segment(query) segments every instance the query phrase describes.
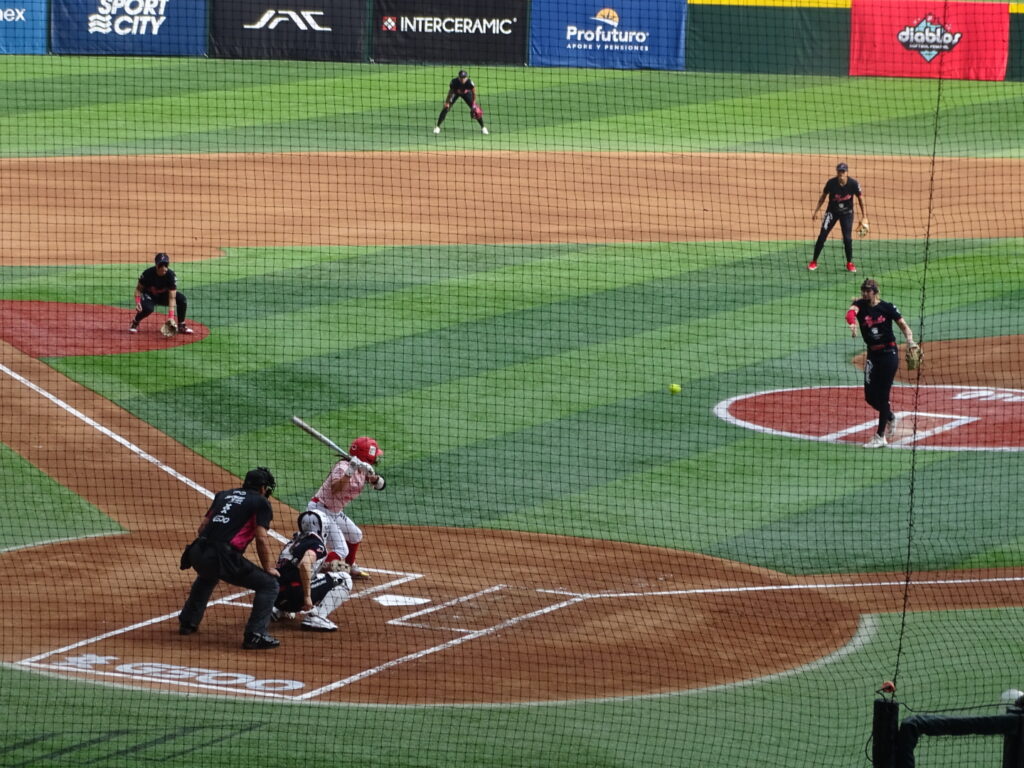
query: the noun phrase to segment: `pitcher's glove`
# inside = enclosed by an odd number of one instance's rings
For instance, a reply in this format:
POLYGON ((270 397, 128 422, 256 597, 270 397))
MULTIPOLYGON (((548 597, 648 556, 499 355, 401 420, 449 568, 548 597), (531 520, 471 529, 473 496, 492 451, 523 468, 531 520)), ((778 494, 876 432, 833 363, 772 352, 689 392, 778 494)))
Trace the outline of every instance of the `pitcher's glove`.
POLYGON ((176 322, 173 318, 168 318, 160 329, 160 333, 165 337, 172 337, 178 333, 178 326, 176 322))
POLYGON ((905 359, 908 370, 917 370, 920 366, 923 359, 923 351, 918 343, 911 343, 907 345, 905 353, 905 359))
POLYGON ((866 219, 862 219, 860 224, 856 232, 858 236, 862 238, 867 236, 870 229, 868 221, 866 219))

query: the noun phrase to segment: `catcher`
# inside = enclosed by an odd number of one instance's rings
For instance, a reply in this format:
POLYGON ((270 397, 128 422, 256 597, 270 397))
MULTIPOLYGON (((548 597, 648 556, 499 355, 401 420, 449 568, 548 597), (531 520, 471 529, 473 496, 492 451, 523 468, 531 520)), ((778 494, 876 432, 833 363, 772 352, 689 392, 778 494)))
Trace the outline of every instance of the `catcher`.
POLYGON ((852 336, 856 336, 858 328, 867 347, 867 354, 864 370, 864 394, 866 402, 879 413, 877 431, 863 447, 870 448, 884 447, 892 441, 897 424, 897 418, 890 406, 890 393, 899 365, 899 351, 892 325, 898 325, 907 342, 907 361, 909 369, 916 369, 923 358, 923 353, 919 345, 914 341, 912 331, 896 306, 880 299, 878 283, 871 279, 865 279, 861 286, 861 298, 854 300, 845 315, 852 336))
POLYGON ((448 93, 443 106, 433 130, 434 134, 440 134, 441 126, 455 102, 461 98, 466 102, 470 109, 471 117, 477 121, 483 134, 487 135, 489 132, 484 123, 482 108, 477 104, 476 87, 465 70, 460 70, 455 78, 450 81, 448 93))
POLYGON ((818 259, 829 235, 838 222, 841 226, 847 271, 855 273, 857 271, 853 261, 853 245, 852 238, 854 218, 853 198, 857 199, 861 214, 861 222, 857 231, 859 236, 863 237, 867 235, 869 228, 862 190, 858 181, 848 175, 848 164, 840 161, 836 167, 836 175, 827 181, 812 216, 812 222, 817 219, 818 212, 827 198, 828 204, 814 248, 813 256, 807 268, 812 271, 818 269, 818 259))
POLYGON ((327 617, 350 597, 353 584, 346 564, 340 559, 328 560, 326 533, 330 523, 325 514, 319 511, 306 511, 298 516, 298 530, 284 547, 277 562, 280 588, 271 616, 274 621, 293 617, 298 612, 306 612, 299 628, 309 631, 328 632, 336 631, 339 627, 327 617))
POLYGON ((160 329, 163 335, 169 337, 177 333, 192 334, 193 330, 184 323, 188 305, 185 295, 177 290, 176 277, 174 271, 169 268, 169 256, 165 253, 157 253, 154 258, 154 266, 143 271, 138 280, 134 293, 136 314, 128 329, 129 333, 138 333, 140 322, 153 313, 157 305, 168 307, 167 319, 160 329))

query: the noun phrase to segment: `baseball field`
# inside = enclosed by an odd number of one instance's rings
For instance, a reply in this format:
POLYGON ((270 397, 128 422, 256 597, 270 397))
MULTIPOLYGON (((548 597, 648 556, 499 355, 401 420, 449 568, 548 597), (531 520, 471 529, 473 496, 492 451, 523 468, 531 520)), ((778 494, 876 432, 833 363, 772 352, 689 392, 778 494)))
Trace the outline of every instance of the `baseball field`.
MULTIPOLYGON (((1024 422, 1024 266, 1019 194, 1024 83, 482 67, 472 69, 490 135, 457 104, 438 135, 431 133, 453 68, 148 58, 5 57, 0 171, 4 180, 0 275, 0 718, 0 766, 479 766, 867 766, 873 700, 882 681, 893 680, 904 712, 1001 713, 1001 691, 1023 688, 1024 542, 1018 525, 1024 422), (371 576, 333 616, 341 631, 315 635, 286 620, 271 626, 282 646, 255 653, 239 647, 250 595, 222 584, 197 634, 179 637, 176 618, 193 577, 177 564, 213 494, 262 464, 277 476, 274 529, 282 541, 334 462, 331 451, 291 424, 297 415, 343 445, 362 434, 380 441, 386 490, 360 494, 347 511, 367 532, 358 557, 371 576), (920 371, 900 370, 892 400, 901 425, 889 448, 863 450, 877 417, 863 399, 864 342, 851 337, 842 317, 866 276, 901 310, 926 352, 920 371), (814 272, 806 270, 818 227, 810 213, 839 160, 863 186, 872 232, 854 243, 857 274, 847 273, 837 229, 814 272), (162 338, 156 314, 130 335, 135 280, 157 252, 169 252, 194 335, 162 338)), ((919 765, 997 766, 1002 741, 975 737, 922 741, 919 765)))

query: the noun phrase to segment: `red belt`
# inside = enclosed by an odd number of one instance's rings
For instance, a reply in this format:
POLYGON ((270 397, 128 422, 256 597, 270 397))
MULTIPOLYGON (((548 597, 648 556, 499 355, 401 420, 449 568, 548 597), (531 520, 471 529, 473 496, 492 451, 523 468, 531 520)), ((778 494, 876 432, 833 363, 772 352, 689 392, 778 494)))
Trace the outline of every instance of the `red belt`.
POLYGON ((869 345, 869 351, 877 351, 882 350, 888 348, 893 348, 898 346, 895 342, 891 342, 886 344, 873 345, 869 345))

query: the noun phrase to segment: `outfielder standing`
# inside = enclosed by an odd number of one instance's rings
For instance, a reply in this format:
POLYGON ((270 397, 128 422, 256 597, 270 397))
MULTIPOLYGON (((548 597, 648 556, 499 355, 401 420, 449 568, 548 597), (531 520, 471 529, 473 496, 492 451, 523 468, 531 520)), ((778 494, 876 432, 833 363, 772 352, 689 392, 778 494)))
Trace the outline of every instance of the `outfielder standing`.
POLYGON ((273 606, 278 594, 278 571, 271 551, 269 533, 274 512, 268 500, 276 485, 273 475, 264 466, 248 471, 241 487, 218 492, 198 529, 196 538, 183 552, 180 565, 182 570, 192 567, 198 573, 179 615, 180 634, 189 635, 197 631, 202 620, 209 600, 219 581, 253 590, 255 594, 243 641, 243 649, 257 650, 278 647, 279 641, 267 633, 273 606), (258 567, 242 555, 253 539, 262 568, 258 567))
POLYGON ((463 99, 470 108, 471 117, 477 121, 484 135, 490 133, 484 123, 482 108, 477 104, 476 87, 465 70, 460 70, 457 76, 450 81, 449 90, 433 131, 436 135, 441 132, 441 126, 447 116, 450 109, 459 98, 463 99))
POLYGON ((827 198, 829 202, 822 220, 821 227, 815 246, 812 259, 807 268, 812 271, 817 270, 818 260, 829 234, 838 222, 841 228, 846 259, 846 269, 850 272, 857 272, 853 260, 853 246, 852 237, 854 225, 854 213, 853 198, 856 197, 861 210, 861 227, 867 232, 867 217, 861 188, 858 181, 848 175, 848 166, 844 161, 836 165, 836 175, 827 181, 812 216, 812 221, 817 219, 818 212, 827 198))
POLYGON ((364 436, 355 439, 350 445, 349 452, 359 463, 343 459, 336 463, 326 479, 307 505, 307 512, 319 511, 326 513, 329 523, 325 536, 328 546, 332 552, 327 559, 341 558, 350 566, 350 572, 353 579, 366 580, 370 577, 355 564, 356 554, 364 533, 344 512, 345 507, 361 492, 368 481, 375 490, 384 490, 385 480, 365 465, 375 465, 384 454, 374 439, 364 436))
POLYGON ((185 325, 187 302, 185 295, 177 290, 176 277, 174 271, 169 268, 169 256, 165 253, 157 253, 154 258, 154 266, 143 271, 138 280, 134 294, 136 314, 129 328, 129 333, 137 333, 140 324, 143 319, 153 313, 156 305, 168 306, 168 319, 176 320, 178 333, 193 334, 192 330, 185 325))
POLYGON ((867 355, 864 371, 864 396, 867 403, 879 413, 878 426, 876 432, 866 444, 864 448, 877 448, 886 446, 893 436, 897 421, 890 404, 890 393, 899 365, 899 351, 893 330, 893 321, 897 324, 910 347, 917 347, 910 328, 895 305, 880 300, 878 282, 867 278, 861 285, 861 298, 853 301, 845 316, 852 336, 856 336, 858 328, 867 347, 867 355))
POLYGON ((349 598, 353 587, 351 576, 345 572, 320 572, 328 553, 324 536, 330 524, 325 513, 318 511, 306 511, 297 516, 299 530, 282 550, 277 563, 280 588, 271 619, 278 622, 285 613, 306 612, 299 628, 303 630, 325 632, 337 631, 338 626, 327 617, 349 598))

